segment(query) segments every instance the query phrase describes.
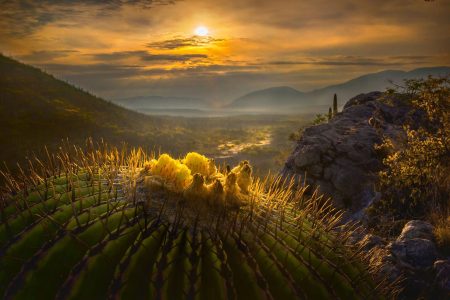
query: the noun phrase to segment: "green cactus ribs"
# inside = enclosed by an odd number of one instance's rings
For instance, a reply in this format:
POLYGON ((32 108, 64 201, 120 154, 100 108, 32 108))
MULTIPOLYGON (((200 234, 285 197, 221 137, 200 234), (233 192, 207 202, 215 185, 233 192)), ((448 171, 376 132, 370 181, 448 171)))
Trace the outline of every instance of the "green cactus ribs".
POLYGON ((3 171, 5 184, 2 188, 0 239, 0 294, 6 299, 299 299, 377 299, 385 297, 385 290, 364 263, 364 259, 358 251, 345 243, 351 230, 341 230, 338 237, 334 228, 341 226, 340 213, 332 209, 326 200, 316 192, 307 196, 305 187, 294 187, 294 182, 271 176, 262 179, 253 177, 251 164, 245 160, 235 167, 218 168, 213 161, 197 153, 188 153, 183 159, 175 159, 164 153, 157 157, 147 154, 141 149, 125 150, 90 144, 87 149, 71 148, 38 160, 16 177, 3 171))

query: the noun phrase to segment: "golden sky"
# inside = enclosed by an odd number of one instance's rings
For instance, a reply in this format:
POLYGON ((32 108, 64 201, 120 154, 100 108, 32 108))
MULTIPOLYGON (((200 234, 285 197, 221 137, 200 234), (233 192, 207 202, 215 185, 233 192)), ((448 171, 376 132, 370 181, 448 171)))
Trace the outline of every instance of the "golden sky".
POLYGON ((361 75, 388 69, 410 70, 418 67, 450 65, 450 0, 425 1, 421 0, 331 1, 317 0, 313 1, 291 0, 268 1, 258 0, 220 1, 208 0, 162 0, 158 1, 116 0, 105 1, 85 0, 77 1, 55 0, 32 1, 28 0, 0 1, 0 51, 4 54, 37 66, 108 99, 145 95, 204 97, 214 101, 227 101, 253 90, 275 86, 286 85, 305 91, 348 80, 361 75), (194 35, 198 26, 208 27, 209 35, 202 37, 194 35))

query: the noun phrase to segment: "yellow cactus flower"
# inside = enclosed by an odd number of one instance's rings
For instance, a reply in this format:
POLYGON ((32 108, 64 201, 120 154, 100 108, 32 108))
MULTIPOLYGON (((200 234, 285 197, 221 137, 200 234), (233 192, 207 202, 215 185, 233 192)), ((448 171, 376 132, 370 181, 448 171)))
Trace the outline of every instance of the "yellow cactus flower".
POLYGON ((186 188, 183 193, 184 198, 185 198, 189 201, 188 203, 192 204, 195 206, 202 205, 206 199, 207 195, 207 190, 205 184, 204 177, 200 173, 196 173, 193 177, 191 183, 186 188))
POLYGON ((237 175, 237 183, 242 193, 248 194, 249 188, 252 182, 252 169, 251 167, 248 163, 243 165, 240 171, 237 175))
POLYGON ((198 153, 194 152, 189 152, 186 156, 182 162, 191 170, 191 173, 199 173, 206 177, 209 177, 215 174, 217 171, 214 161, 198 153))
POLYGON ((220 180, 216 179, 215 179, 213 183, 207 185, 208 200, 208 204, 213 207, 218 206, 223 206, 225 203, 225 193, 224 188, 220 180))

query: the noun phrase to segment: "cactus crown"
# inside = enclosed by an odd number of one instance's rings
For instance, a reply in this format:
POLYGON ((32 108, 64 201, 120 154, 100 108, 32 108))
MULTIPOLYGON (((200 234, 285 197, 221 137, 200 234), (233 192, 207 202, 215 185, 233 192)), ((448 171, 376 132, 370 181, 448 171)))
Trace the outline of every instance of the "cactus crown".
POLYGON ((7 299, 44 299, 55 298, 88 299, 108 298, 203 299, 344 299, 379 298, 385 291, 362 262, 362 257, 358 251, 344 244, 352 231, 340 222, 340 213, 331 208, 329 202, 315 192, 307 196, 305 187, 294 188, 295 182, 268 175, 265 179, 251 178, 251 165, 245 161, 229 172, 221 172, 204 156, 191 152, 181 161, 164 154, 155 159, 140 149, 131 150, 111 148, 104 145, 95 146, 91 143, 88 150, 65 147, 58 153, 29 164, 28 171, 21 169, 19 177, 2 171, 5 183, 2 193, 0 235, 0 294, 7 299), (341 227, 339 237, 334 232, 341 227))

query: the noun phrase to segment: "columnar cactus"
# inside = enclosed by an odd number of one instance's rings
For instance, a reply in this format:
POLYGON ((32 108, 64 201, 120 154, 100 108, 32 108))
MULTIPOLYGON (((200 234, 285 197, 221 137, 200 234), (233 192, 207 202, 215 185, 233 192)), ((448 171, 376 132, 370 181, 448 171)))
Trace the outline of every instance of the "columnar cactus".
POLYGON ((337 96, 338 95, 334 94, 333 101, 333 116, 335 116, 338 112, 337 100, 337 96))
POLYGON ((142 150, 122 151, 101 147, 90 151, 62 152, 30 165, 30 174, 14 177, 5 173, 1 207, 0 244, 0 294, 6 299, 142 299, 371 299, 380 297, 383 291, 363 263, 358 252, 345 244, 350 232, 341 228, 339 235, 335 234, 336 227, 341 226, 340 214, 332 209, 317 192, 307 197, 304 188, 293 189, 295 183, 276 177, 268 176, 264 179, 253 178, 245 190, 239 187, 238 178, 230 183, 229 177, 251 176, 251 167, 247 161, 236 169, 220 172, 208 159, 192 153, 183 160, 177 160, 165 155, 155 159, 146 155, 142 150), (199 178, 202 193, 185 195, 194 183, 199 178), (240 198, 237 206, 231 201, 232 197, 240 198))

